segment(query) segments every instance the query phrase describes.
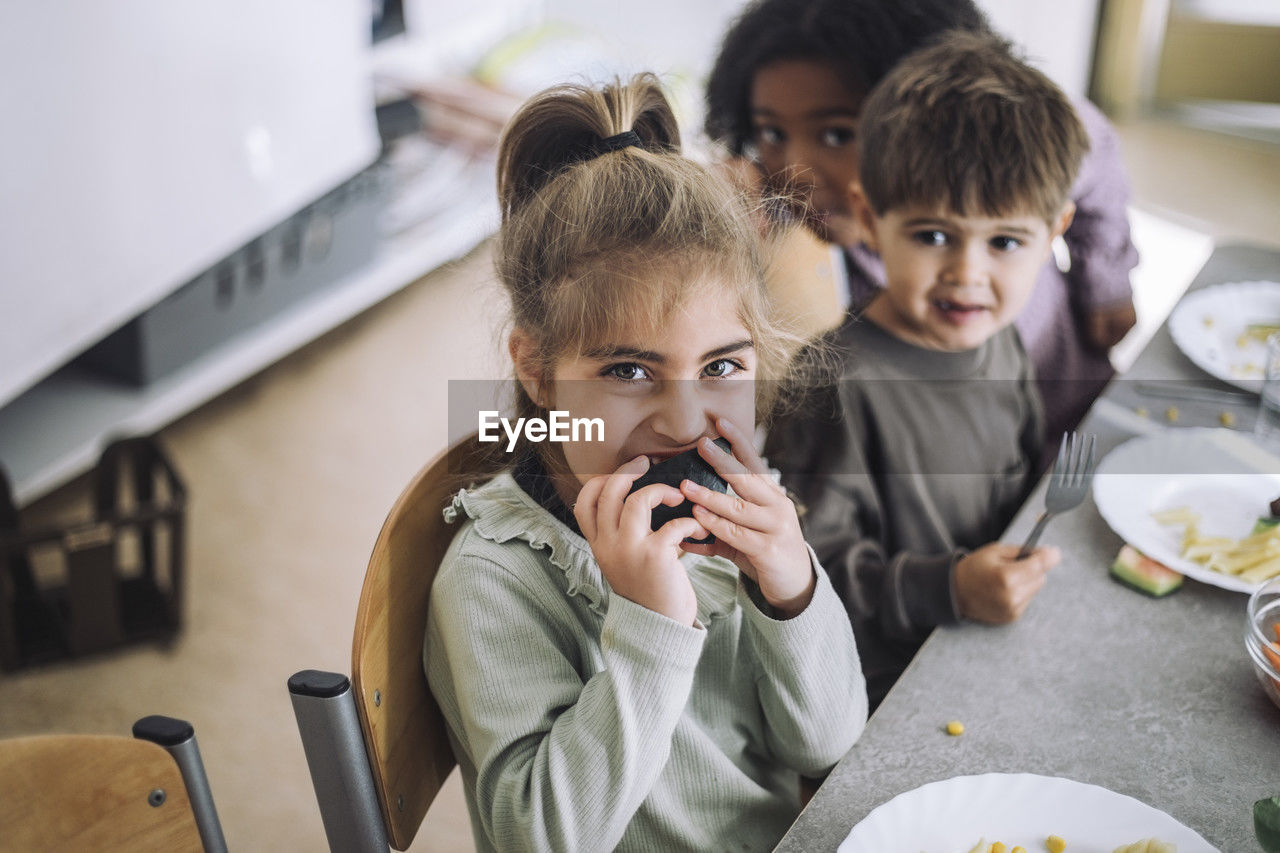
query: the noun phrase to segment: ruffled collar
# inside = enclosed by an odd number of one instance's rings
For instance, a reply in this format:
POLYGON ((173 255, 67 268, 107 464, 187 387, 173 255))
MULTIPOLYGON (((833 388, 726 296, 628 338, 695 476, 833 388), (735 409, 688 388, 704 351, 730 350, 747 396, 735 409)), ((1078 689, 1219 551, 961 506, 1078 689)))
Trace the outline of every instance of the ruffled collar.
MULTIPOLYGON (((509 471, 504 471, 478 488, 461 490, 444 510, 445 522, 454 523, 462 513, 472 519, 476 532, 484 538, 499 544, 520 540, 539 550, 545 550, 549 561, 565 574, 567 595, 584 598, 591 610, 603 617, 607 609, 610 590, 586 540, 552 515, 517 484, 509 471)), ((680 558, 688 573, 698 601, 698 620, 705 625, 732 612, 736 604, 739 571, 733 563, 722 558, 687 554, 680 558)))

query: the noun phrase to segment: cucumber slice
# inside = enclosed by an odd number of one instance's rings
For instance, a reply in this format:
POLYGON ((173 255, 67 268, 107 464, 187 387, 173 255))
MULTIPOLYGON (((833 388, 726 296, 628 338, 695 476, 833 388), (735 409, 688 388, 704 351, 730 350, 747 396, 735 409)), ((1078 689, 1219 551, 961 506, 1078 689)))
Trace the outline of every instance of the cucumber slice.
POLYGON ((1253 810, 1254 827, 1256 838, 1265 853, 1280 853, 1280 796, 1258 800, 1254 805, 1253 810))
POLYGON ((1154 597, 1166 595, 1181 587, 1183 580, 1182 575, 1144 556, 1128 545, 1124 545, 1110 568, 1110 573, 1114 578, 1131 587, 1154 597))
POLYGON ((1280 524, 1280 517, 1274 516, 1264 516, 1258 517, 1252 530, 1250 535, 1256 534, 1275 527, 1280 524))

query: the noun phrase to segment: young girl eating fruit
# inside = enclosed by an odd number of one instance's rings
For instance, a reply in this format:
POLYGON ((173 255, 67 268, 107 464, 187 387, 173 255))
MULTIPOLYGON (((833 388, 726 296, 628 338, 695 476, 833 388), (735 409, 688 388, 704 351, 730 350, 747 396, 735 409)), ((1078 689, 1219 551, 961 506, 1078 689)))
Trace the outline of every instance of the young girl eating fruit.
POLYGON ((783 375, 791 350, 769 317, 753 215, 732 187, 680 155, 675 119, 654 77, 641 76, 624 85, 551 89, 527 102, 506 131, 500 152, 498 272, 514 303, 510 349, 517 377, 517 415, 546 418, 552 410, 604 422, 603 439, 532 443, 516 449, 507 468, 482 486, 462 490, 445 514, 460 525, 435 581, 423 654, 429 684, 444 714, 461 771, 479 850, 771 849, 799 812, 798 777, 824 774, 853 744, 866 721, 866 693, 849 619, 801 533, 795 508, 751 444, 757 411, 767 411, 770 381, 783 375), (688 480, 631 487, 652 466, 690 450, 733 489, 729 495, 688 480), (653 529, 654 510, 687 504, 692 510, 653 529))

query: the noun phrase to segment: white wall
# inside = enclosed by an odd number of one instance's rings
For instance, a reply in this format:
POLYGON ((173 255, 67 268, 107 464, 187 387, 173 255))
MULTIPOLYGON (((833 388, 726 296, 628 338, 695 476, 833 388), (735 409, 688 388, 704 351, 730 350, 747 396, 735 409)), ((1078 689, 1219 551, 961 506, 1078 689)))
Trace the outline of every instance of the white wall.
POLYGON ((976 0, 995 28, 1023 48, 1029 60, 1058 84, 1065 92, 1074 97, 1083 97, 1087 90, 1091 71, 1098 10, 1098 0, 1060 0, 1051 4, 1040 0, 976 0))
POLYGON ((594 29, 632 70, 652 70, 659 73, 684 72, 700 78, 708 72, 720 42, 730 22, 744 4, 741 0, 648 0, 644 2, 608 3, 597 0, 544 0, 546 18, 575 21, 594 29))
MULTIPOLYGON (((543 0, 547 17, 571 20, 595 29, 617 52, 618 57, 658 71, 682 70, 702 76, 708 69, 728 24, 744 4, 741 0, 652 0, 646 3, 608 4, 593 0, 543 0)), ((1083 96, 1089 84, 1099 0, 1061 0, 1052 4, 1039 0, 976 0, 996 28, 1024 49, 1030 59, 1072 96, 1083 96)))
POLYGON ((167 0, 117 0, 111 3, 45 0, 0 5, 0 202, 0 406, 231 251, 372 162, 378 149, 369 72, 370 11, 364 0, 220 0, 214 3, 174 3, 167 0))

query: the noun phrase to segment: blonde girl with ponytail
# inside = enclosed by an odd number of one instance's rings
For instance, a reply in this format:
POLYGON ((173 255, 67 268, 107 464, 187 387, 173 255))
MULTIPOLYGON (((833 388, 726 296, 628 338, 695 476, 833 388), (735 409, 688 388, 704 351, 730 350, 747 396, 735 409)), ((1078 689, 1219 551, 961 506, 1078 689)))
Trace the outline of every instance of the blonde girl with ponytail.
POLYGON ((499 189, 502 212, 496 267, 514 307, 509 345, 517 380, 517 417, 548 418, 553 411, 603 423, 603 434, 518 447, 491 481, 459 493, 445 514, 460 526, 433 586, 424 657, 429 683, 448 723, 479 850, 771 850, 799 812, 798 778, 821 776, 852 746, 866 721, 865 688, 848 619, 824 572, 802 537, 796 510, 751 444, 757 412, 767 411, 796 342, 773 323, 763 284, 761 248, 751 209, 733 187, 681 155, 676 121, 655 77, 645 75, 603 88, 561 87, 534 97, 513 119, 500 146, 499 189), (692 450, 732 487, 727 495, 693 483, 633 485, 653 464, 692 450), (653 528, 653 511, 687 503, 693 512, 653 528))

